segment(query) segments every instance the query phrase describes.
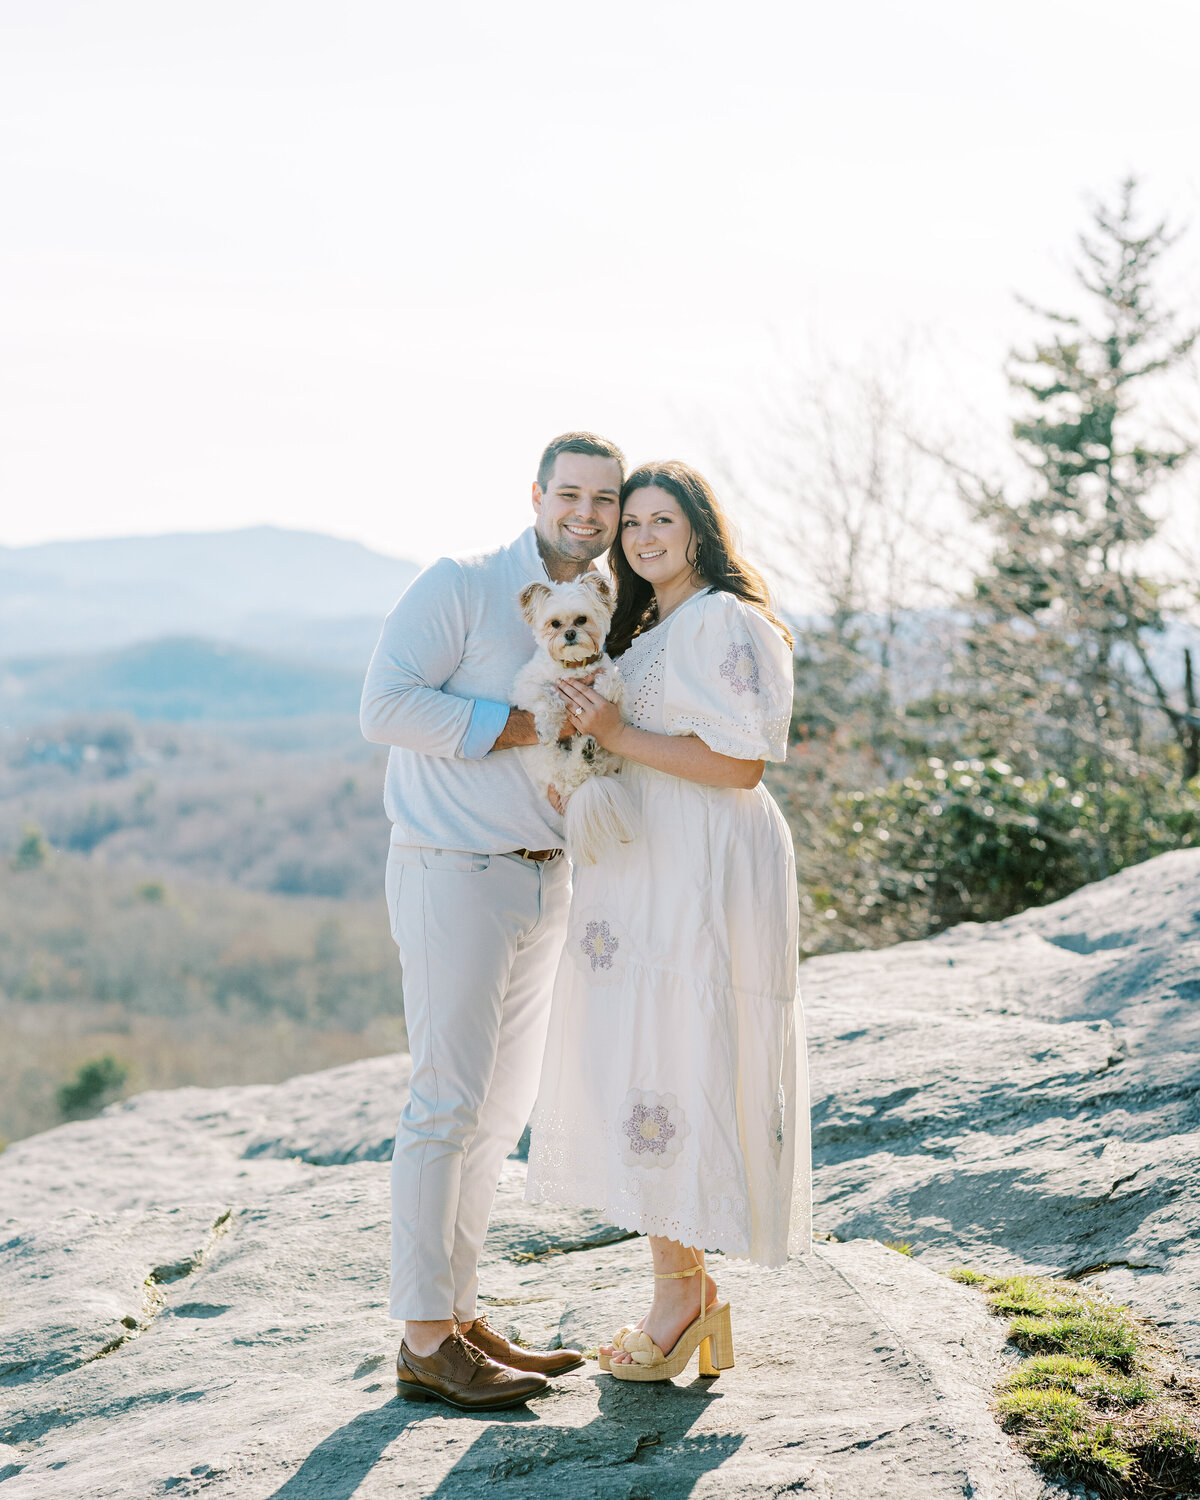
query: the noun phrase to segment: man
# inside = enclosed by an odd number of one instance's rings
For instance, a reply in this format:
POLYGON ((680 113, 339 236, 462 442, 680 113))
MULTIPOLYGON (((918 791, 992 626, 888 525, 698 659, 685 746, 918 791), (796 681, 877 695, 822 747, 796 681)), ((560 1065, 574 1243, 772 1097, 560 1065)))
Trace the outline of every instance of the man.
POLYGON ((510 546, 467 559, 443 558, 418 576, 388 617, 367 674, 360 711, 363 734, 390 747, 384 805, 394 827, 385 883, 392 929, 400 954, 412 1068, 409 1099, 400 1119, 392 1165, 392 1250, 390 1315, 406 1323, 397 1363, 400 1394, 478 1411, 518 1404, 547 1387, 547 1376, 581 1364, 579 1351, 530 1352, 509 1344, 476 1315, 477 1265, 502 1165, 517 1143, 534 1105, 554 975, 564 939, 570 885, 559 816, 536 791, 513 747, 536 743, 531 714, 507 706, 512 681, 534 648, 516 596, 529 582, 573 580, 609 547, 617 532, 625 460, 617 446, 591 433, 569 433, 549 443, 533 485, 534 524, 510 546))

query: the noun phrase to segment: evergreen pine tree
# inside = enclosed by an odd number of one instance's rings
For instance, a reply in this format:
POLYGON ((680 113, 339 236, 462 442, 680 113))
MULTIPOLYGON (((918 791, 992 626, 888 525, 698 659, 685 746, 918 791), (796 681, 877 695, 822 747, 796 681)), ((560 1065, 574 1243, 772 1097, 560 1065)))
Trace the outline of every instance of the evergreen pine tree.
MULTIPOLYGON (((1015 761, 1036 774, 1053 767, 1102 794, 1106 778, 1147 770, 1145 708, 1162 709, 1178 743, 1185 780, 1200 772, 1200 721, 1172 703, 1148 650, 1152 636, 1164 629, 1162 586, 1143 572, 1145 549, 1159 528, 1155 492, 1193 456, 1190 444, 1154 435, 1146 393, 1187 356, 1198 331, 1179 329, 1177 314, 1163 306, 1154 284, 1159 260, 1175 240, 1163 222, 1139 228, 1134 179, 1123 183, 1115 207, 1096 207, 1091 232, 1081 236, 1077 280, 1089 297, 1089 317, 1040 311, 1051 327, 1029 355, 1015 355, 1011 379, 1024 408, 1012 431, 1031 481, 1019 497, 981 486, 970 499, 996 539, 990 564, 976 582, 974 618, 968 641, 968 712, 975 752, 1015 761)), ((1107 873, 1101 847, 1097 874, 1107 873)))

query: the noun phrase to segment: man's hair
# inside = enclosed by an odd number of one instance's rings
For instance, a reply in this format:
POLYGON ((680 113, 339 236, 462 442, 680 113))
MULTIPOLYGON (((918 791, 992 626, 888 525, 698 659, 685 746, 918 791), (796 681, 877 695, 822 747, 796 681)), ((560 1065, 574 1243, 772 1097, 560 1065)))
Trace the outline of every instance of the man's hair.
POLYGON ((617 462, 620 472, 619 484, 623 484, 625 477, 625 457, 617 445, 594 433, 583 431, 561 434, 549 443, 542 454, 537 470, 536 481, 540 489, 545 492, 553 475, 558 456, 565 452, 599 456, 613 459, 617 462))

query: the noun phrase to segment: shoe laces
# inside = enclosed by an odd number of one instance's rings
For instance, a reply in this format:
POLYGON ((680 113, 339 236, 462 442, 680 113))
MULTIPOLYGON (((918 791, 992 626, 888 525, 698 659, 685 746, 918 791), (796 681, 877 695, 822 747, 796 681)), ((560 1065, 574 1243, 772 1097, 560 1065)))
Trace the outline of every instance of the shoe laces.
POLYGON ((458 1345, 466 1354, 472 1363, 483 1367, 488 1361, 488 1357, 460 1333, 456 1332, 454 1337, 458 1345))

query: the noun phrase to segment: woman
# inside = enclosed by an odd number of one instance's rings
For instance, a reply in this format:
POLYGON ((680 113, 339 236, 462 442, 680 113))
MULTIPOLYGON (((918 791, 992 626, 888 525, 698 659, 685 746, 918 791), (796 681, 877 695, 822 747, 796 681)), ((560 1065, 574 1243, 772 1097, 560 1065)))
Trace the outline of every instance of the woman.
POLYGON ((810 1177, 807 1079, 801 1015, 796 992, 798 914, 792 841, 778 808, 761 783, 764 761, 784 759, 792 696, 791 637, 770 612, 763 582, 733 551, 726 522, 706 481, 680 462, 637 468, 622 487, 620 528, 609 557, 619 594, 608 641, 626 686, 624 713, 580 683, 560 683, 576 727, 625 759, 622 773, 641 810, 640 836, 597 865, 576 867, 567 942, 558 973, 531 1145, 527 1197, 590 1206, 613 1223, 648 1234, 656 1278, 653 1303, 641 1322, 601 1348, 601 1366, 620 1379, 663 1380, 681 1372, 698 1348, 702 1375, 734 1363, 729 1309, 703 1267, 704 1246, 773 1267, 810 1247, 810 1177))

